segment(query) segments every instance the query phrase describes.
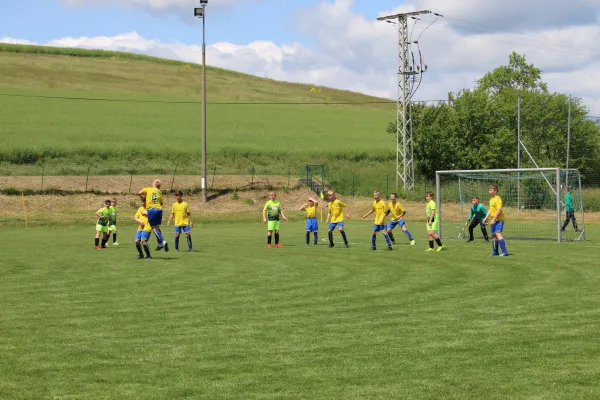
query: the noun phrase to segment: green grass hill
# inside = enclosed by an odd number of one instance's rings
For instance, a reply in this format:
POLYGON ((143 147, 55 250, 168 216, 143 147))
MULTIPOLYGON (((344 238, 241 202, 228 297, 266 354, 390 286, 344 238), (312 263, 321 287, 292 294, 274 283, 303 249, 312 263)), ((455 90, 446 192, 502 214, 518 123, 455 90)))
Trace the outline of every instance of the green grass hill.
MULTIPOLYGON (((41 164, 52 174, 79 174, 91 167, 96 173, 167 172, 176 167, 182 173, 196 173, 200 170, 201 132, 201 65, 120 52, 0 44, 0 128, 4 143, 0 153, 0 171, 4 174, 39 174, 41 164)), ((279 174, 290 169, 299 173, 306 163, 325 163, 332 174, 338 173, 348 179, 353 172, 360 172, 363 177, 392 174, 395 163, 394 140, 385 131, 387 123, 395 118, 395 104, 389 100, 330 88, 277 81, 211 67, 207 67, 207 143, 209 168, 218 168, 219 173, 246 173, 252 167, 260 174, 279 174)))

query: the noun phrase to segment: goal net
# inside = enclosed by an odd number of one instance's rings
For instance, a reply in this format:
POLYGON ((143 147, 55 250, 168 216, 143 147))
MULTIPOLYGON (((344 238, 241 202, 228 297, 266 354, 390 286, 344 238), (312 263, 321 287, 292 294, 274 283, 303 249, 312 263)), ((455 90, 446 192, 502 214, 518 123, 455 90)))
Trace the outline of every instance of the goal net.
MULTIPOLYGON (((467 224, 471 211, 472 197, 478 197, 480 202, 488 211, 490 195, 488 191, 491 184, 497 184, 502 202, 506 223, 503 234, 506 238, 513 239, 567 241, 585 240, 585 230, 582 194, 579 171, 575 169, 543 168, 521 169, 436 171, 436 199, 439 220, 438 234, 445 239, 460 239, 469 237, 467 224), (574 210, 567 214, 570 209, 565 202, 568 187, 570 191, 574 210), (562 229, 568 217, 569 225, 562 229)), ((481 229, 474 227, 474 237, 482 237, 481 229)))

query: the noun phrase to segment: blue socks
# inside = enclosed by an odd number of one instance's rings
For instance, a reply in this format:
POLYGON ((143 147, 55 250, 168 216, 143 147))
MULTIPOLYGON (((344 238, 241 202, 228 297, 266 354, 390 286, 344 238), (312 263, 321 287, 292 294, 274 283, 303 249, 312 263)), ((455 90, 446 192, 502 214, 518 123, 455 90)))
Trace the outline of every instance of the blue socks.
POLYGON ((414 240, 414 239, 411 234, 407 229, 405 232, 405 233, 410 241, 414 240))
POLYGON ((389 247, 391 246, 391 242, 389 237, 388 235, 384 235, 385 238, 388 246, 389 247))
POLYGON ((498 243, 502 251, 502 253, 506 254, 508 253, 506 247, 505 241, 506 240, 502 239, 498 241, 498 243))
POLYGON ((155 229, 154 232, 157 239, 160 245, 161 244, 164 242, 164 239, 160 230, 161 229, 155 229))
POLYGON ((175 250, 178 250, 179 248, 179 242, 180 236, 176 236, 175 239, 175 250))
POLYGON ((376 245, 376 236, 374 233, 372 236, 372 247, 375 247, 376 245))
POLYGON ((496 240, 492 240, 493 255, 494 254, 498 254, 498 241, 496 240))
POLYGON ((314 232, 314 243, 315 245, 318 244, 318 233, 316 232, 314 232))

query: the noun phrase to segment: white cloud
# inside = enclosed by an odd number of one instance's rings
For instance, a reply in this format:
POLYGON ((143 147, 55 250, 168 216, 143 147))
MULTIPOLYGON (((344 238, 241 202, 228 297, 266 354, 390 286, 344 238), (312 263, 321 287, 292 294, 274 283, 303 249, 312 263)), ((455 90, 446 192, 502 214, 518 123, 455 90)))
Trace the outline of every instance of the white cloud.
MULTIPOLYGON (((69 6, 76 6, 93 5, 98 6, 115 4, 127 7, 140 7, 157 12, 172 12, 176 13, 185 12, 188 14, 193 6, 199 6, 199 0, 61 0, 61 2, 69 6)), ((237 4, 255 2, 260 0, 210 0, 210 9, 227 8, 237 4)))
MULTIPOLYGON (((390 24, 371 20, 352 12, 352 0, 329 0, 298 13, 298 23, 301 30, 316 43, 309 47, 297 43, 281 44, 265 40, 259 40, 244 44, 218 42, 207 46, 207 64, 274 79, 315 84, 356 91, 393 99, 397 94, 397 65, 396 32, 390 24)), ((477 79, 495 67, 507 63, 509 55, 513 50, 526 55, 528 62, 544 70, 544 77, 551 91, 570 93, 587 101, 593 115, 600 115, 600 61, 597 56, 600 49, 600 27, 593 25, 581 25, 539 29, 527 36, 517 35, 507 32, 480 32, 467 36, 441 20, 423 34, 420 40, 422 55, 429 68, 415 97, 416 100, 446 99, 448 92, 473 87, 477 79)), ((108 37, 92 37, 62 38, 44 44, 55 46, 94 48, 129 51, 194 62, 201 62, 201 46, 171 42, 164 42, 142 37, 134 32, 108 37)), ((432 20, 430 16, 417 22, 415 36, 432 20)), ((457 5, 475 4, 475 0, 445 0, 457 5)), ((426 5, 447 4, 439 0, 417 0, 426 5)), ((390 11, 406 11, 410 4, 390 11)), ((17 39, 5 38, 0 41, 13 41, 17 39)), ((415 58, 419 50, 414 48, 415 58)))

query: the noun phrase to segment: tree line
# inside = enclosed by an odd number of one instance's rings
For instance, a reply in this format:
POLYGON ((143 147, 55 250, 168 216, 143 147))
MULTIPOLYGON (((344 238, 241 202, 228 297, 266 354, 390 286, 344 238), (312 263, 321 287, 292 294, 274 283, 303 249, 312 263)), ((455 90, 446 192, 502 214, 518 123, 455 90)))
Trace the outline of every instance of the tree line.
MULTIPOLYGON (((541 78, 542 70, 526 62, 525 56, 513 52, 509 57, 509 63, 493 70, 478 80, 475 89, 464 89, 456 93, 449 93, 449 101, 432 106, 413 103, 411 107, 413 126, 413 147, 416 173, 428 178, 434 178, 436 170, 459 169, 517 168, 518 101, 521 109, 520 127, 522 141, 540 167, 566 167, 569 97, 565 94, 548 92, 547 84, 541 78)), ((600 185, 600 125, 588 117, 589 110, 580 98, 571 98, 571 114, 569 167, 580 169, 583 184, 600 185)), ((525 152, 521 150, 521 167, 534 167, 533 163, 525 152)), ((388 123, 387 132, 396 135, 396 121, 388 123)))

